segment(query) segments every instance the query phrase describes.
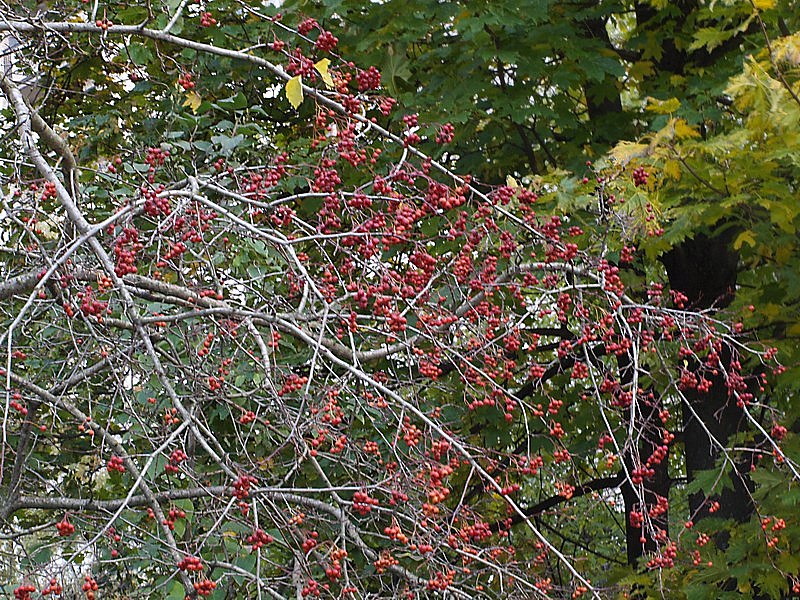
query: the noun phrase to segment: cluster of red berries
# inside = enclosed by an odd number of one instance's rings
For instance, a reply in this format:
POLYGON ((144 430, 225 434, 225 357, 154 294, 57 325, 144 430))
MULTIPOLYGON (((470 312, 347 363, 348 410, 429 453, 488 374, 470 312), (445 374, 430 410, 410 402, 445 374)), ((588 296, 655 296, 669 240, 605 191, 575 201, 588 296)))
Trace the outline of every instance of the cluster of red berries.
POLYGON ((283 396, 292 392, 300 389, 308 382, 308 378, 304 376, 300 376, 296 374, 290 374, 287 378, 282 387, 278 392, 278 396, 283 396))
POLYGON ((480 542, 488 539, 493 535, 489 524, 482 521, 480 521, 471 525, 465 526, 458 532, 462 540, 467 541, 480 542))
POLYGON ((195 89, 196 85, 192 74, 187 72, 181 75, 178 79, 178 83, 184 90, 189 91, 195 89))
POLYGON ((65 537, 73 534, 76 528, 69 522, 66 516, 60 522, 56 523, 56 528, 58 532, 61 537, 65 537))
POLYGON ((395 540, 403 544, 407 544, 409 540, 407 535, 404 534, 397 523, 395 523, 392 525, 384 528, 384 532, 390 539, 395 540))
POLYGON ((383 552, 379 558, 373 563, 377 573, 380 574, 384 573, 386 570, 400 563, 396 558, 394 558, 389 552, 383 552))
POLYGON ((674 561, 677 555, 677 547, 672 543, 668 543, 660 556, 656 556, 647 563, 647 567, 651 569, 660 568, 670 568, 674 566, 674 561))
POLYGON ((381 75, 379 70, 375 66, 371 66, 366 70, 360 71, 356 77, 359 91, 363 92, 370 90, 378 89, 381 84, 381 75))
POLYGON ((113 471, 117 471, 121 473, 125 472, 125 467, 123 463, 123 459, 117 455, 110 457, 107 463, 107 468, 109 472, 113 471))
POLYGON ((452 585, 456 571, 448 570, 447 572, 437 573, 434 578, 429 579, 427 583, 427 589, 433 591, 445 591, 452 585))
POLYGON ((10 405, 11 407, 20 413, 24 416, 28 414, 28 409, 19 401, 23 398, 19 392, 14 392, 10 405))
POLYGON ((401 315, 399 312, 395 311, 390 313, 387 317, 387 324, 389 328, 392 332, 401 332, 406 329, 407 321, 406 317, 401 315))
POLYGON ((409 115, 405 115, 402 117, 402 121, 408 129, 418 126, 418 114, 411 114, 409 115))
POLYGON ((658 495, 657 499, 656 504, 651 506, 648 512, 649 516, 654 519, 659 516, 667 513, 669 509, 669 503, 666 497, 658 495))
POLYGON ((298 32, 302 35, 306 35, 314 28, 320 27, 317 20, 313 18, 305 18, 298 26, 298 32))
POLYGON ((649 175, 649 174, 645 168, 640 166, 635 169, 632 174, 634 184, 636 187, 640 187, 646 185, 649 175))
POLYGON ((177 563, 177 568, 183 571, 198 572, 204 569, 200 558, 193 556, 187 556, 177 563))
POLYGON ((655 475, 655 470, 651 468, 641 467, 642 468, 633 469, 631 472, 631 482, 633 485, 637 485, 643 482, 644 479, 654 477, 655 475))
POLYGON ((318 597, 320 596, 321 592, 319 588, 319 584, 313 579, 309 579, 307 585, 302 588, 301 593, 303 597, 311 596, 318 597))
POLYGON ((445 123, 438 131, 436 139, 436 143, 441 144, 449 143, 453 141, 455 133, 455 129, 453 125, 449 123, 445 123))
POLYGON ((331 51, 337 46, 338 42, 338 38, 328 31, 322 31, 318 37, 315 43, 315 47, 319 50, 325 52, 331 51))
POLYGON ((63 586, 59 584, 55 578, 50 578, 49 585, 41 590, 42 596, 46 596, 52 593, 54 595, 61 595, 63 592, 63 586))
POLYGON ((184 243, 179 241, 171 245, 170 250, 156 263, 159 268, 167 267, 167 262, 181 255, 187 251, 188 247, 184 243))
POLYGON ((373 506, 378 506, 380 502, 376 499, 371 497, 364 491, 357 491, 353 497, 353 510, 363 516, 367 514, 371 511, 373 506))
POLYGON ((42 200, 47 200, 53 198, 55 198, 57 194, 56 189, 56 183, 47 181, 44 185, 44 190, 42 196, 42 200))
POLYGON ((96 20, 95 25, 99 28, 105 31, 106 31, 111 27, 113 26, 113 22, 106 18, 102 18, 104 19, 100 19, 96 20))
POLYGON ((624 263, 628 264, 633 262, 634 254, 636 250, 635 246, 624 246, 620 253, 620 263, 624 263))
POLYGON ((110 173, 115 174, 117 173, 117 167, 121 166, 123 162, 121 157, 118 156, 113 159, 113 161, 109 163, 107 168, 110 173))
MULTIPOLYGON (((163 185, 159 185, 157 189, 150 189, 143 186, 141 190, 142 197, 145 199, 144 212, 148 215, 154 217, 167 214, 171 211, 171 206, 168 198, 159 196, 165 189, 163 185)), ((150 174, 152 176, 155 170, 155 164, 151 163, 150 174)), ((152 156, 148 151, 148 157, 152 156)))
POLYGON ((396 490, 392 490, 392 497, 389 502, 389 506, 395 506, 401 503, 407 502, 409 498, 407 494, 396 490))
POLYGON ((775 441, 780 441, 784 438, 788 431, 786 427, 781 425, 777 424, 771 428, 771 434, 775 441))
POLYGON ((86 596, 87 600, 95 600, 95 593, 99 588, 98 584, 94 578, 89 575, 85 575, 85 581, 81 588, 84 592, 86 596))
POLYGON ((166 464, 164 468, 167 473, 171 473, 175 474, 179 472, 179 467, 180 463, 186 460, 187 456, 185 452, 180 449, 175 449, 170 455, 170 462, 166 464))
POLYGON ((37 591, 35 586, 29 584, 25 585, 22 585, 16 588, 13 593, 16 600, 30 600, 30 594, 34 593, 37 591))
POLYGON ((255 477, 249 475, 243 474, 233 483, 233 496, 240 500, 244 500, 250 496, 250 487, 258 482, 255 477))
POLYGON ((210 347, 211 347, 214 340, 215 336, 213 332, 209 332, 203 342, 202 348, 198 350, 198 357, 202 357, 208 355, 210 351, 210 347))
POLYGON ((256 420, 256 414, 252 411, 249 410, 244 412, 239 418, 239 423, 245 425, 243 424, 248 424, 256 420))
POLYGON ((520 472, 524 475, 536 475, 541 467, 544 465, 544 459, 539 455, 538 455, 532 459, 527 459, 529 458, 523 456, 520 461, 524 466, 520 467, 520 472))
POLYGON ((211 12, 203 12, 200 16, 200 25, 203 27, 211 27, 217 24, 216 20, 213 16, 211 12))
POLYGON ((150 167, 150 171, 155 170, 156 167, 163 165, 165 161, 170 155, 169 151, 156 147, 151 147, 147 149, 147 153, 145 157, 145 161, 150 167))
POLYGON ((643 521, 644 517, 642 513, 633 509, 629 514, 629 518, 630 526, 635 529, 641 528, 643 521))
POLYGON ((165 412, 163 416, 163 419, 166 425, 175 425, 181 422, 180 418, 176 416, 177 414, 177 408, 173 408, 169 409, 165 409, 165 412))
POLYGON ((94 299, 94 289, 90 286, 86 286, 85 291, 78 294, 81 299, 81 303, 80 308, 83 314, 87 316, 95 316, 99 318, 108 308, 108 302, 101 301, 94 299))
POLYGON ((213 591, 216 587, 217 584, 213 581, 208 579, 206 579, 199 582, 194 583, 193 586, 196 592, 200 596, 209 596, 213 591))
POLYGON ((318 543, 318 539, 319 535, 317 531, 312 531, 309 535, 303 542, 301 546, 304 553, 306 554, 316 547, 318 543))
POLYGON ((396 99, 389 97, 385 97, 380 101, 379 106, 380 111, 384 116, 388 116, 391 112, 394 107, 397 103, 396 99))
POLYGON ((259 528, 254 531, 251 535, 246 538, 246 542, 251 545, 251 550, 254 551, 259 549, 268 544, 272 543, 275 539, 269 534, 259 528))
POLYGON ((163 525, 167 526, 170 530, 174 530, 176 520, 185 518, 186 514, 184 510, 178 509, 170 509, 166 518, 162 522, 163 525))
POLYGON ((116 260, 115 271, 116 275, 121 277, 127 274, 138 272, 135 263, 136 253, 144 247, 139 241, 138 229, 131 227, 126 227, 120 236, 116 239, 114 248, 116 260))
POLYGON ((406 445, 410 447, 416 446, 422 438, 422 431, 415 425, 411 423, 409 417, 405 417, 404 424, 402 429, 403 433, 403 439, 406 445))

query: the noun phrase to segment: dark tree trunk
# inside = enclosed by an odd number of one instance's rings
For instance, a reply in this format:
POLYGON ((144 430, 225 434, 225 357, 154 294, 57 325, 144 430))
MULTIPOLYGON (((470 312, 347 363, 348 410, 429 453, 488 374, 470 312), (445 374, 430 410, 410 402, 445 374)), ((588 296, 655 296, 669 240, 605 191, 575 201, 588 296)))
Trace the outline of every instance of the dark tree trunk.
MULTIPOLYGON (((730 228, 724 233, 713 237, 698 235, 676 247, 662 258, 672 288, 686 295, 690 306, 695 309, 721 308, 728 305, 734 297, 737 277, 738 255, 730 246, 734 231, 730 228)), ((687 389, 684 393, 686 399, 683 408, 685 459, 688 480, 692 482, 697 472, 713 468, 721 453, 720 445, 726 446, 732 435, 748 428, 743 411, 729 394, 722 372, 715 376, 706 371, 702 374, 713 383, 707 392, 699 392, 695 389, 687 389)), ((714 497, 720 505, 714 516, 746 521, 753 511, 748 476, 749 462, 736 465, 736 473, 730 473, 733 489, 727 488, 714 497)), ((696 520, 709 515, 709 504, 703 491, 690 495, 689 502, 692 517, 696 520)), ((719 359, 727 367, 732 359, 729 350, 723 348, 719 359)), ((702 364, 695 360, 686 367, 700 377, 702 364)), ((727 544, 727 537, 721 533, 715 541, 723 549, 727 544)))

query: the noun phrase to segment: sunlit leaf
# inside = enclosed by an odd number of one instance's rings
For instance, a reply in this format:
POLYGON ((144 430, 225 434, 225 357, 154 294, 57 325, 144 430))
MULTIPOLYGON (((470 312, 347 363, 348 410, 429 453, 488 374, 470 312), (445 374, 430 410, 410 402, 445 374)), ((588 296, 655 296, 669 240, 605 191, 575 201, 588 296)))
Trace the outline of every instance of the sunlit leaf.
POLYGON ((675 113, 681 105, 680 101, 674 97, 667 100, 660 100, 652 97, 648 97, 647 100, 646 110, 659 114, 666 114, 675 113))
POLYGON ((202 99, 196 91, 192 90, 186 93, 185 98, 183 105, 189 107, 192 111, 196 113, 198 109, 202 102, 202 99))
POLYGON ((293 108, 297 109, 303 101, 302 77, 299 75, 292 78, 286 83, 285 92, 287 98, 293 108))
POLYGON ((334 83, 328 69, 331 62, 329 58, 323 58, 314 65, 315 69, 319 72, 322 78, 324 83, 330 88, 334 87, 334 83))

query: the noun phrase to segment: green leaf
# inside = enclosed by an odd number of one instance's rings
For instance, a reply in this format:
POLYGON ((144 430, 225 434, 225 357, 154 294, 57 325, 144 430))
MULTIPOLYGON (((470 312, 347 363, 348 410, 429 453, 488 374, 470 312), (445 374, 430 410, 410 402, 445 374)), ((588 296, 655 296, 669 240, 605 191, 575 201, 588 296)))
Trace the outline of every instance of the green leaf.
POLYGON ((248 101, 245 95, 241 91, 229 98, 219 100, 215 103, 222 109, 228 111, 240 110, 246 108, 248 105, 248 101))

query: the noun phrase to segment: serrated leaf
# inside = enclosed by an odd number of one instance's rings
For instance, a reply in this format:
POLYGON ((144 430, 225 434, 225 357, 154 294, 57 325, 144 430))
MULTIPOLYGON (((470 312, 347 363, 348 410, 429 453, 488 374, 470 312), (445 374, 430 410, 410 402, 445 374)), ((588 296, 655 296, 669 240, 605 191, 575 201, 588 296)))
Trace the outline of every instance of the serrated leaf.
POLYGON ((659 114, 666 114, 675 113, 681 105, 680 101, 674 97, 667 100, 660 100, 652 97, 648 97, 647 100, 646 110, 659 114))
POLYGON ((196 113, 198 109, 202 102, 202 99, 196 91, 192 90, 186 93, 185 100, 182 106, 188 106, 192 111, 196 113))
POLYGON ((709 52, 719 46, 724 42, 731 38, 732 32, 714 27, 704 27, 698 29, 694 35, 694 40, 689 47, 689 51, 696 50, 705 47, 709 52))
POLYGON ((330 88, 334 87, 334 83, 332 78, 328 70, 329 66, 331 62, 329 58, 323 58, 314 65, 315 69, 318 71, 321 76, 324 83, 330 88))
POLYGON ((661 169, 664 174, 672 179, 677 181, 681 179, 681 174, 680 163, 676 160, 667 160, 664 164, 661 169))
POLYGON ((674 123, 675 136, 679 139, 692 138, 700 137, 700 133, 693 127, 688 124, 684 119, 676 119, 674 123))
POLYGON ((642 144, 624 141, 619 143, 609 152, 609 156, 616 162, 624 166, 628 164, 632 159, 644 157, 648 155, 650 147, 646 144, 642 144))
POLYGON ((297 109, 303 101, 302 77, 299 75, 292 78, 286 83, 285 92, 287 98, 293 108, 297 109))

